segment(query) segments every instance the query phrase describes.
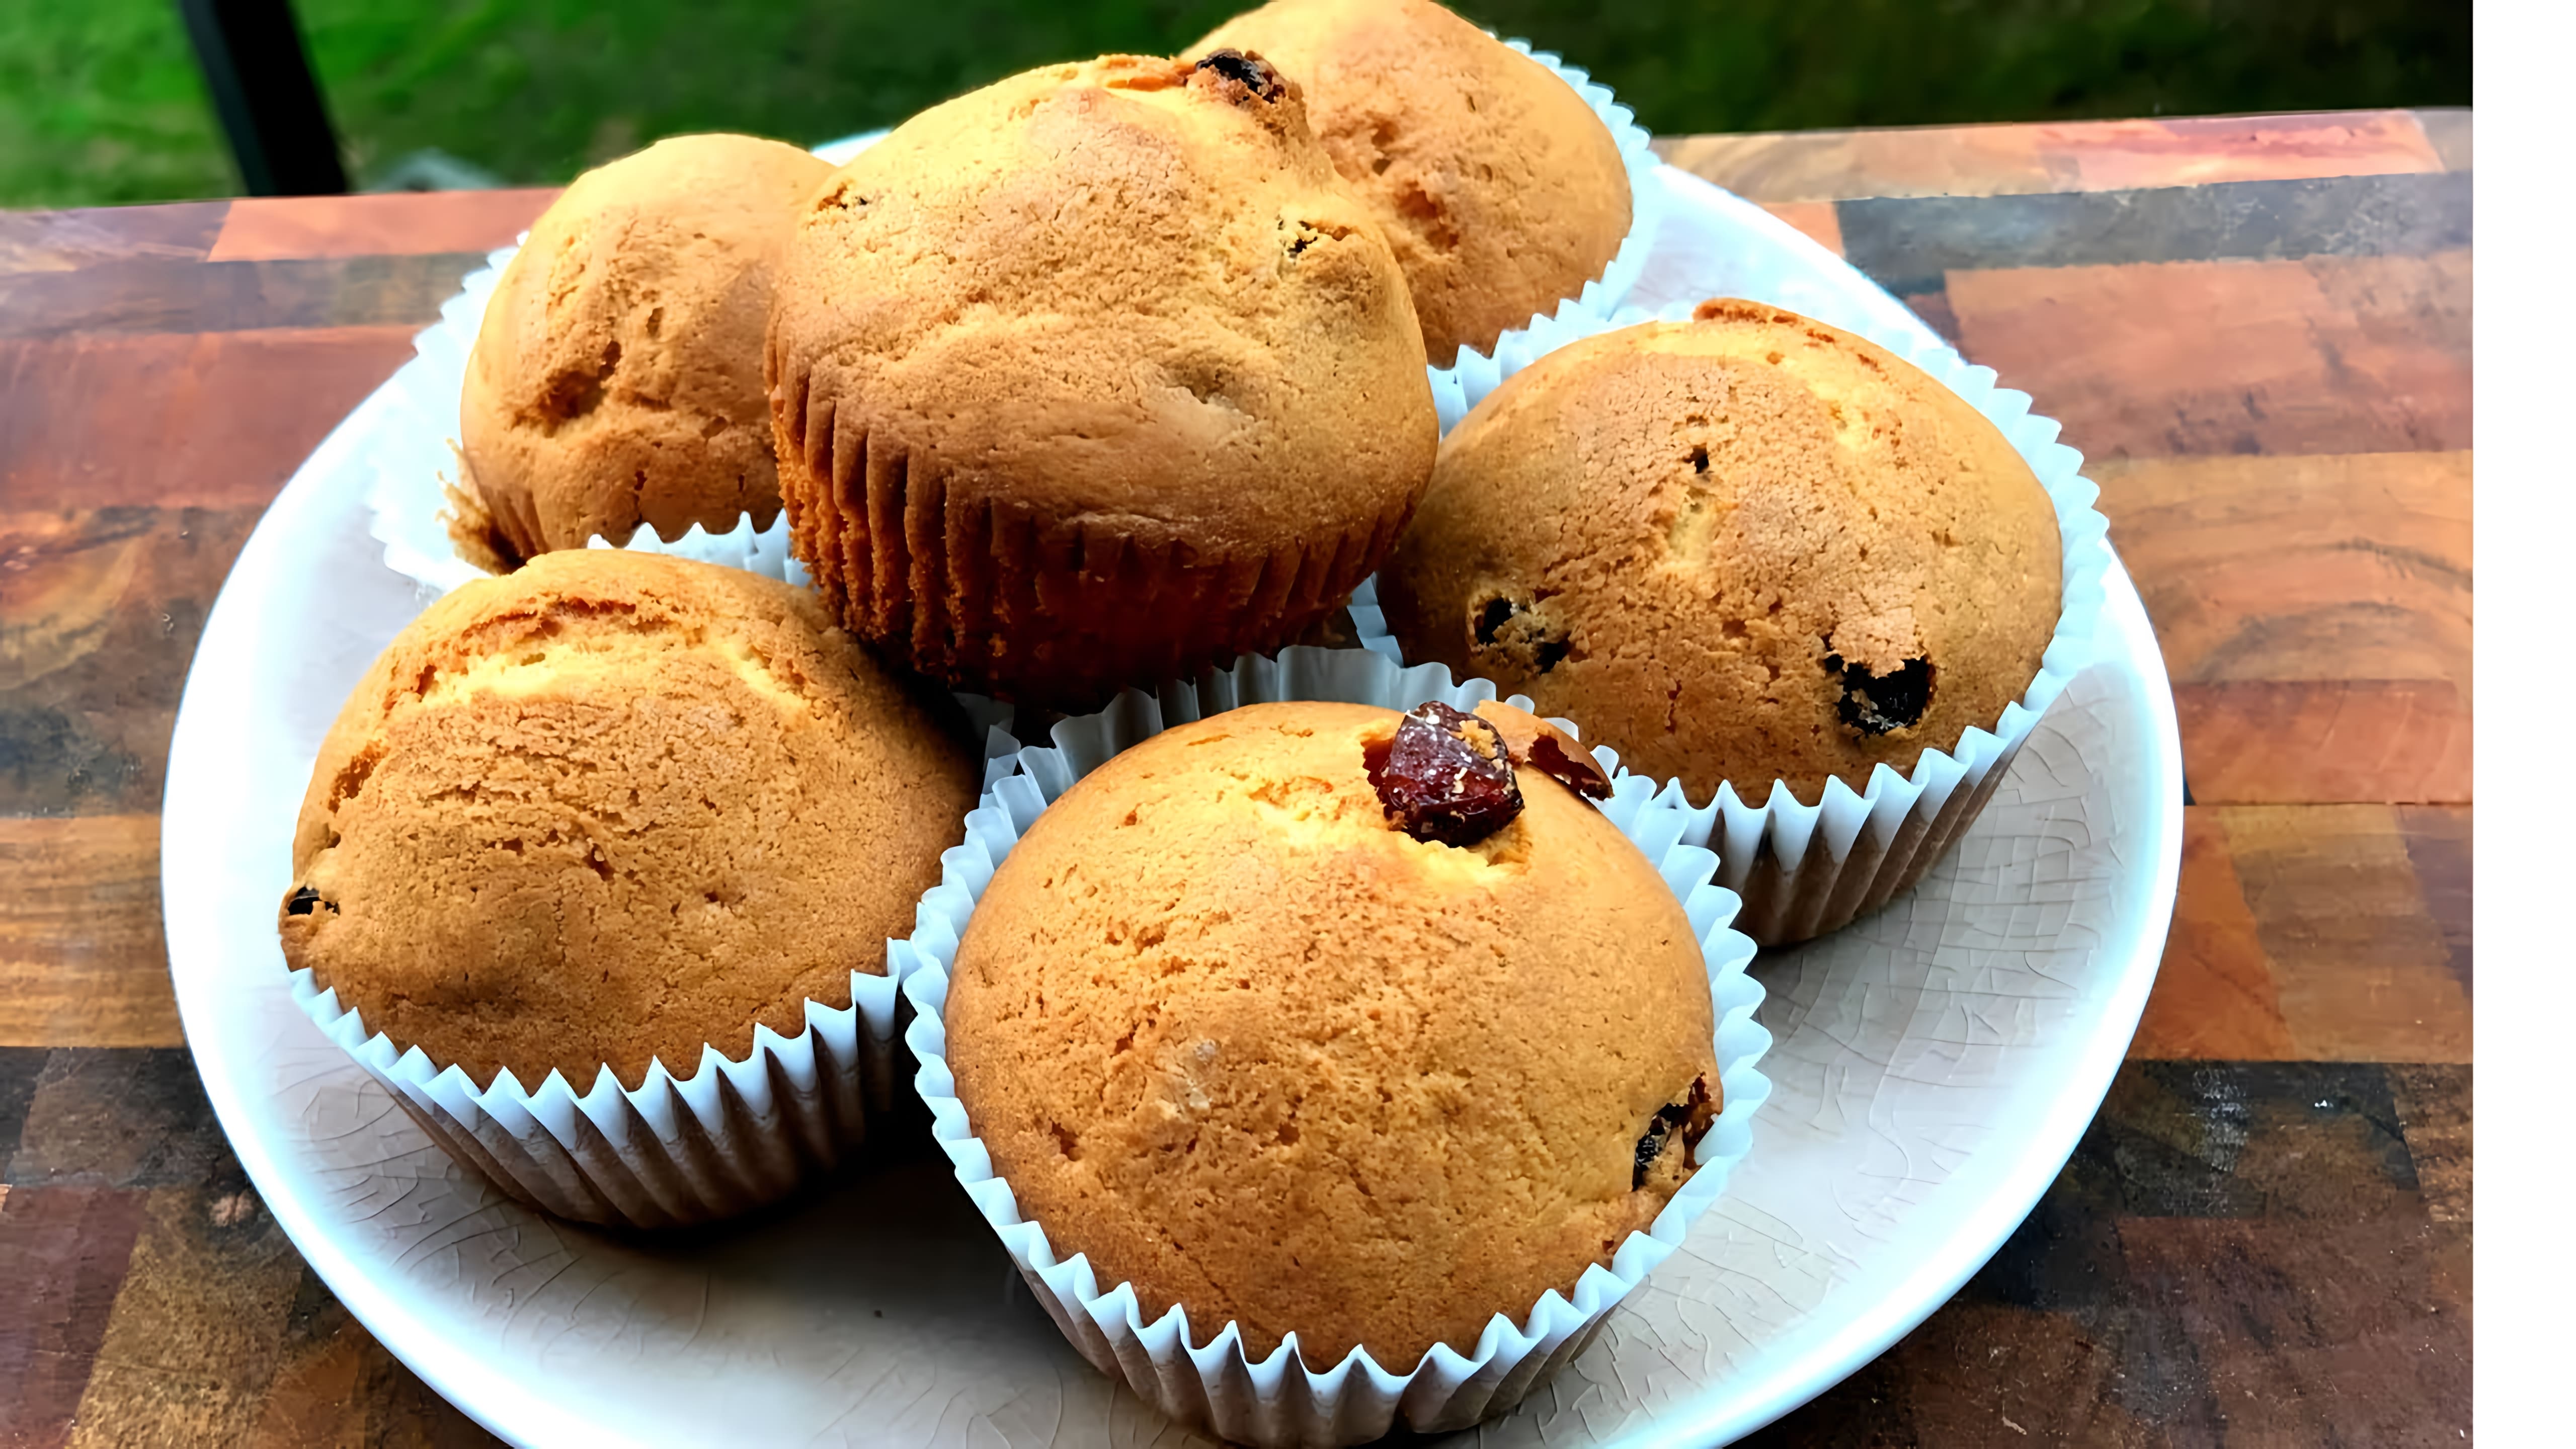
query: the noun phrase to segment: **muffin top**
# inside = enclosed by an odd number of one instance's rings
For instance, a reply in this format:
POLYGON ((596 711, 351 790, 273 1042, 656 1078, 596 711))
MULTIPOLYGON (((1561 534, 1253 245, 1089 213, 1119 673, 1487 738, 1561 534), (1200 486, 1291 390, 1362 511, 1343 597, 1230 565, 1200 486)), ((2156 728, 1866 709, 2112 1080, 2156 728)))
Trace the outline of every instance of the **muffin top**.
POLYGON ((1681 906, 1635 844, 1543 767, 1512 770, 1522 808, 1485 815, 1469 840, 1401 804, 1393 778, 1438 779, 1452 826, 1491 776, 1494 726, 1540 722, 1492 704, 1454 731, 1480 752, 1455 775, 1414 755, 1423 716, 1343 703, 1248 706, 1161 734, 1103 764, 1048 808, 1000 866, 964 932, 944 1013, 956 1089, 998 1172, 1061 1256, 1088 1253, 1103 1285, 1131 1281, 1149 1320, 1178 1302, 1202 1341, 1233 1319, 1257 1357, 1294 1331, 1307 1364, 1321 1369, 1363 1343, 1381 1366, 1406 1371, 1436 1341, 1467 1351, 1495 1312, 1520 1322, 1547 1288, 1562 1292, 1662 1210, 1719 1103, 1706 963, 1681 906))
MULTIPOLYGON (((1439 435, 1411 304, 1386 241, 1309 133, 1297 87, 1239 55, 1191 62, 1117 56, 1021 73, 918 115, 852 161, 811 199, 782 264, 769 339, 780 457, 817 459, 909 480, 908 508, 940 509, 1005 541, 1033 527, 1040 555, 1088 525, 1113 523, 1126 551, 1188 562, 1280 563, 1284 589, 1304 541, 1408 509, 1427 477, 1439 435)), ((799 515, 799 549, 814 546, 799 515)))
POLYGON ((2044 487, 1994 424, 1921 370, 1863 339, 1768 305, 1713 300, 1688 324, 1652 323, 1603 334, 1550 354, 1491 394, 1446 440, 1430 491, 1381 578, 1380 601, 1409 661, 1435 660, 1530 696, 1543 712, 1571 717, 1639 774, 1678 779, 1701 801, 1723 780, 1757 804, 1777 778, 1812 805, 1833 776, 1859 790, 1879 762, 1909 773, 1924 747, 1953 749, 1969 726, 1989 727, 2031 684, 2057 623, 2062 585, 2058 523, 2044 487))
POLYGON ((462 400, 461 446, 472 493, 465 526, 488 529, 472 540, 509 565, 548 550, 581 548, 595 534, 622 546, 644 522, 673 538, 697 523, 722 533, 748 512, 764 527, 780 509, 760 364, 772 272, 801 202, 832 169, 808 151, 738 134, 676 137, 581 175, 540 217, 496 285, 468 365, 462 400))
POLYGON ((708 1044, 739 1060, 761 1024, 789 1037, 803 1030, 805 1000, 848 1006, 851 971, 882 974, 886 939, 909 934, 918 896, 938 879, 940 851, 959 840, 979 782, 971 752, 799 590, 749 573, 662 556, 584 549, 544 555, 508 577, 470 582, 434 604, 394 639, 353 692, 322 746, 294 835, 294 883, 278 918, 287 960, 359 1011, 366 1026, 486 1084, 505 1066, 532 1089, 553 1069, 586 1091, 604 1062, 631 1088, 657 1056, 675 1076, 693 1075, 708 1044))
POLYGON ((1449 367, 1462 346, 1490 353, 1498 337, 1579 292, 1607 268, 1631 227, 1632 187, 1615 139, 1588 104, 1562 79, 1431 0, 1278 0, 1223 24, 1197 47, 1233 46, 1262 55, 1304 86, 1310 120, 1340 173, 1366 197, 1404 269, 1432 366, 1449 367))

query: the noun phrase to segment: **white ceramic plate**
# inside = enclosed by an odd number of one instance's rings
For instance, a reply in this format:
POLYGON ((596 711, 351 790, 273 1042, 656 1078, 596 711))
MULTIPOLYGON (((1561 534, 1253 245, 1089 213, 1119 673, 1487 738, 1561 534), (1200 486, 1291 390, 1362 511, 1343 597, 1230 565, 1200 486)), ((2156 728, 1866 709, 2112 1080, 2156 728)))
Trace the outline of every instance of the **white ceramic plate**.
MULTIPOLYGON (((300 469, 247 544, 209 619, 177 720, 164 811, 164 905, 172 973, 187 1033, 218 1117, 268 1206, 330 1287, 380 1340, 455 1404, 507 1439, 545 1445, 837 1442, 1127 1445, 1187 1438, 1083 1363, 1057 1335, 923 1134, 883 1133, 876 1158, 835 1186, 760 1219, 672 1239, 617 1238, 568 1227, 523 1210, 444 1157, 293 1005, 274 931, 293 821, 321 735, 365 665, 420 605, 416 586, 382 566, 363 505, 381 407, 359 406, 300 469)), ((1722 1442, 1812 1397, 1884 1349, 1953 1293, 2025 1215, 2070 1152, 2117 1069, 2152 981, 2173 904, 2182 830, 2179 749, 2166 674, 2133 586, 2114 569, 2103 659, 2050 712, 1966 842, 1909 896, 1840 934, 1761 961, 1776 1090, 1729 1192, 1569 1370, 1481 1435, 1493 1443, 1722 1442)), ((1673 206, 1634 299, 1645 304, 1723 293, 1756 296, 1830 319, 1922 325, 1844 263, 1757 208, 1668 170, 1673 206)))

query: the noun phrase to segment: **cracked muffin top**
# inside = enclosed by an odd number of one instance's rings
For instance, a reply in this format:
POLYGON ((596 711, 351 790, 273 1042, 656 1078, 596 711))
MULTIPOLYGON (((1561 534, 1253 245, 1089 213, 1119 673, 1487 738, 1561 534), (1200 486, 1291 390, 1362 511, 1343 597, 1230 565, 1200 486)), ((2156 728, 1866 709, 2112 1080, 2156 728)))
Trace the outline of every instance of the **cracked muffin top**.
POLYGON ((1323 1369, 1363 1344, 1381 1366, 1405 1372, 1437 1341, 1467 1352, 1494 1313, 1521 1323, 1544 1290, 1564 1292, 1670 1201, 1720 1104, 1708 969, 1687 917, 1653 864, 1575 789, 1591 757, 1525 713, 1488 703, 1475 716, 1311 702, 1248 706, 1165 732, 1114 757, 1048 807, 1000 865, 964 932, 943 1014, 957 1093, 1001 1176, 1061 1257, 1088 1253, 1103 1286, 1132 1282, 1148 1322, 1179 1303, 1200 1342, 1234 1320, 1256 1358, 1294 1331, 1306 1363, 1323 1369))
POLYGON ((833 168, 798 147, 746 136, 716 134, 672 138, 581 175, 540 217, 496 285, 467 367, 460 439, 468 487, 458 490, 460 547, 490 566, 507 567, 548 550, 582 548, 594 534, 621 546, 645 523, 673 539, 696 523, 723 533, 748 513, 765 528, 780 508, 761 359, 773 268, 805 198, 833 168))
POLYGON ((1651 323, 1603 334, 1551 353, 1492 393, 1447 439, 1425 500, 1381 577, 1380 602, 1409 662, 1435 661, 1531 697, 1542 713, 1570 717, 1638 774, 1679 780, 1701 802, 1723 781, 1758 806, 1778 779, 1811 805, 1832 777, 1860 790, 1878 763, 1909 774, 1924 748, 1954 749, 1968 727, 1990 727, 2031 685, 2057 624, 2062 590, 2059 530, 2052 503, 2031 469, 1992 422, 1921 370, 1867 341, 1776 307, 1712 300, 1687 323, 1651 323))
POLYGON ((789 1037, 803 1030, 806 1000, 847 1007, 851 973, 883 974, 887 938, 909 935, 918 896, 938 878, 940 851, 959 840, 978 782, 972 755, 903 684, 830 623, 809 593, 749 573, 662 556, 582 549, 542 556, 507 577, 470 582, 433 605, 397 636, 359 682, 323 743, 294 835, 294 882, 278 917, 289 968, 309 968, 374 1030, 486 1085, 505 1067, 531 1090, 553 1069, 587 1092, 603 1063, 632 1088, 657 1056, 676 1077, 695 1073, 706 1045, 740 1060, 760 1024, 789 1037))
POLYGON ((1547 69, 1431 0, 1277 0, 1224 23, 1194 49, 1230 46, 1261 54, 1302 85, 1312 127, 1342 176, 1364 196, 1394 248, 1411 292, 1431 365, 1451 367, 1461 346, 1490 354, 1498 337, 1574 296, 1607 268, 1631 228, 1632 186, 1614 137, 1580 95, 1547 69))

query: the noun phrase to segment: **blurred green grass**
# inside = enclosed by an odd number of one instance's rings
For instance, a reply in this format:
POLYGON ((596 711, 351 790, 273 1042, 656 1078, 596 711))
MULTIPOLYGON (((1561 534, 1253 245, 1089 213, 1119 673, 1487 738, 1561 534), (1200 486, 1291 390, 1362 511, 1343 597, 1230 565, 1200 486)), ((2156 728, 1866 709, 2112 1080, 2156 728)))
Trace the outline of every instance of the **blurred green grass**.
MULTIPOLYGON (((1027 66, 1115 50, 1168 51, 1191 42, 1245 0, 719 0, 691 5, 675 0, 297 0, 297 10, 353 175, 364 183, 410 152, 433 147, 514 183, 553 182, 664 134, 726 128, 809 142, 893 123, 930 103, 1027 66)), ((1659 133, 2469 103, 2470 6, 2457 0, 1659 0, 1462 0, 1461 11, 1594 70, 1659 133)), ((171 0, 9 0, 0 6, 0 206, 83 205, 224 195, 239 187, 171 0)))

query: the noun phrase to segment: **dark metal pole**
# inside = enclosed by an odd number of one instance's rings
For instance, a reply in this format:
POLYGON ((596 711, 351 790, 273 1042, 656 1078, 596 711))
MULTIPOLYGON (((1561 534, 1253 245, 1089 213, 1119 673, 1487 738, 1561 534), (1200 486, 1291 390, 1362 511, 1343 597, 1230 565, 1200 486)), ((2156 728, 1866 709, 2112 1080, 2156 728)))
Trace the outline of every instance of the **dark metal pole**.
POLYGON ((345 194, 348 184, 331 126, 297 31, 289 0, 177 0, 248 195, 345 194))

